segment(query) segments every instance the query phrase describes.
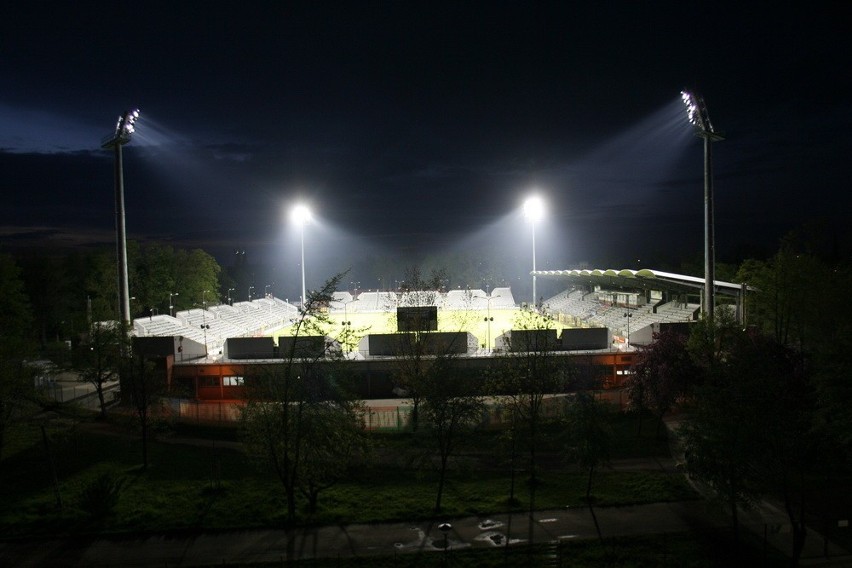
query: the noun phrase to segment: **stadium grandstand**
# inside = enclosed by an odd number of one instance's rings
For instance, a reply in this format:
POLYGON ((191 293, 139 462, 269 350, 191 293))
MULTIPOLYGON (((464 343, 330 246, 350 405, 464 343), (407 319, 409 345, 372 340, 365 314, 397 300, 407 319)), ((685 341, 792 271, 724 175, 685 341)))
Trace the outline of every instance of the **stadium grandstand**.
POLYGON ((205 346, 204 354, 218 355, 222 353, 225 342, 228 338, 245 337, 263 337, 289 327, 298 313, 297 307, 277 298, 269 297, 250 301, 211 306, 205 309, 197 308, 177 312, 174 317, 166 315, 155 315, 134 319, 133 324, 133 335, 137 337, 179 337, 188 339, 205 346))
MULTIPOLYGON (((561 270, 535 271, 535 276, 542 278, 552 278, 566 281, 569 287, 543 302, 541 309, 565 325, 573 327, 604 327, 613 331, 614 341, 621 342, 628 341, 633 345, 650 343, 654 332, 660 329, 660 325, 689 323, 699 319, 705 279, 655 270, 573 269, 561 270)), ((729 310, 738 321, 745 322, 745 285, 715 280, 715 290, 719 308, 729 310)))
MULTIPOLYGON (((272 296, 250 301, 179 311, 174 316, 154 315, 133 321, 134 349, 143 356, 162 361, 170 384, 176 385, 194 404, 191 412, 197 420, 217 420, 224 416, 236 416, 239 405, 245 400, 245 377, 279 363, 291 352, 295 365, 337 365, 338 358, 325 359, 331 352, 345 356, 356 394, 366 399, 399 398, 397 376, 401 354, 400 316, 415 308, 437 310, 438 327, 421 328, 428 333, 420 337, 427 357, 452 352, 453 366, 460 372, 485 372, 502 353, 532 351, 543 345, 556 356, 568 358, 594 376, 616 404, 625 404, 619 387, 630 373, 636 357, 636 347, 652 342, 654 332, 669 328, 684 332, 700 317, 704 279, 652 270, 589 270, 536 271, 536 277, 556 280, 560 292, 544 300, 533 310, 547 317, 547 329, 524 328, 524 315, 531 306, 516 303, 510 288, 438 290, 418 293, 387 291, 336 291, 325 308, 330 328, 328 336, 291 336, 292 324, 299 319, 299 307, 272 296)), ((717 308, 728 309, 743 322, 746 286, 716 281, 717 308)))
MULTIPOLYGON (((573 269, 537 271, 535 276, 565 281, 566 289, 543 301, 538 308, 564 328, 607 328, 611 333, 613 343, 605 348, 627 349, 650 342, 655 331, 668 324, 687 324, 699 319, 704 279, 654 270, 573 269)), ((271 337, 288 329, 299 315, 297 306, 269 295, 257 300, 179 311, 174 316, 154 315, 133 320, 133 334, 137 337, 177 337, 201 344, 204 357, 221 358, 228 338, 271 337)), ((390 313, 403 306, 433 306, 444 312, 474 313, 483 311, 520 310, 509 287, 497 287, 489 293, 481 289, 458 289, 446 291, 418 291, 397 293, 393 291, 336 291, 327 311, 334 317, 343 315, 390 313)), ((740 321, 744 321, 744 286, 716 280, 719 305, 727 307, 740 321)), ((470 355, 489 355, 493 351, 483 343, 483 348, 470 355)))

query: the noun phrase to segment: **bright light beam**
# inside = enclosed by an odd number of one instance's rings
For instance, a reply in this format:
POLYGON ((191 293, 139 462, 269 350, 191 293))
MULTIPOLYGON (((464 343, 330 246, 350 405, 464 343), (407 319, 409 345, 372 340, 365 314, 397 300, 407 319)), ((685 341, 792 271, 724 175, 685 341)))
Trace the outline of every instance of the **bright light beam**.
POLYGON ((534 195, 526 199, 523 206, 524 214, 525 218, 530 222, 532 230, 532 276, 533 306, 537 306, 536 275, 535 276, 536 267, 535 225, 544 215, 544 204, 540 197, 534 195))
POLYGON ((305 269, 304 236, 304 226, 311 221, 312 217, 310 209, 306 206, 302 204, 298 204, 291 210, 291 220, 299 227, 300 231, 301 259, 301 307, 304 308, 306 300, 305 269))

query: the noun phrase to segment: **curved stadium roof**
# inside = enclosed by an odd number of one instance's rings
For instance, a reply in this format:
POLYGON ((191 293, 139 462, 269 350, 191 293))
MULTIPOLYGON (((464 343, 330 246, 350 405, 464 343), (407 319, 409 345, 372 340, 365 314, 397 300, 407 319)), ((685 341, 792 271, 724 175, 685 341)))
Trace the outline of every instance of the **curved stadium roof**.
MULTIPOLYGON (((629 269, 567 269, 557 270, 533 271, 530 275, 564 279, 580 284, 613 288, 627 288, 664 289, 683 292, 696 292, 704 287, 704 278, 695 277, 648 269, 635 270, 629 269)), ((715 280, 716 293, 737 296, 741 291, 741 284, 715 280)))

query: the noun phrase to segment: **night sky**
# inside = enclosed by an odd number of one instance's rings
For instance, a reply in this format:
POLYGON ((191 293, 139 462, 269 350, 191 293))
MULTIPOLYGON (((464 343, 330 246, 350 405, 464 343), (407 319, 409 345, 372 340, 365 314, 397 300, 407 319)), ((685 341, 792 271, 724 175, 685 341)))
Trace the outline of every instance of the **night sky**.
POLYGON ((0 245, 5 251, 42 245, 63 249, 114 242, 113 155, 99 147, 122 111, 138 107, 142 113, 134 139, 124 149, 128 237, 208 250, 227 266, 235 248, 275 268, 277 295, 297 295, 298 239, 289 222, 288 209, 300 199, 310 204, 317 219, 305 234, 309 288, 349 265, 364 288, 375 287, 379 262, 399 267, 439 253, 484 253, 517 260, 517 274, 529 272, 531 234, 520 213, 522 200, 534 190, 548 202, 547 218, 535 229, 539 268, 565 268, 582 263, 601 268, 624 268, 701 257, 703 249, 703 146, 688 124, 679 93, 686 86, 704 95, 714 126, 728 138, 714 146, 717 245, 720 260, 771 253, 788 230, 816 220, 848 240, 852 146, 852 99, 849 87, 852 20, 848 3, 750 2, 732 10, 726 2, 301 2, 46 2, 10 0, 0 7, 0 245))

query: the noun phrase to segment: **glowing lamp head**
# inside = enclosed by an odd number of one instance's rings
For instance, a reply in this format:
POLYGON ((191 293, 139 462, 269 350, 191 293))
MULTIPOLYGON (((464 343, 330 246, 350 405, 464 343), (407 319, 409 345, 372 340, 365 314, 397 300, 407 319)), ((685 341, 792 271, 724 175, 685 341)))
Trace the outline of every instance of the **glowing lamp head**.
POLYGON ((291 212, 291 219, 297 226, 302 227, 306 224, 311 221, 312 218, 310 210, 307 206, 301 204, 294 207, 291 212))
POLYGON ((115 138, 121 141, 125 142, 129 140, 131 134, 135 133, 135 124, 139 117, 139 110, 136 109, 131 111, 127 111, 118 117, 115 130, 115 138))
POLYGON ((538 196, 534 196, 527 199, 524 203, 523 209, 524 209, 524 217, 532 222, 536 222, 544 216, 544 203, 538 196))
POLYGON ((693 93, 685 90, 681 92, 681 97, 686 107, 689 122, 701 132, 713 133, 714 131, 706 106, 702 97, 698 96, 693 93))

